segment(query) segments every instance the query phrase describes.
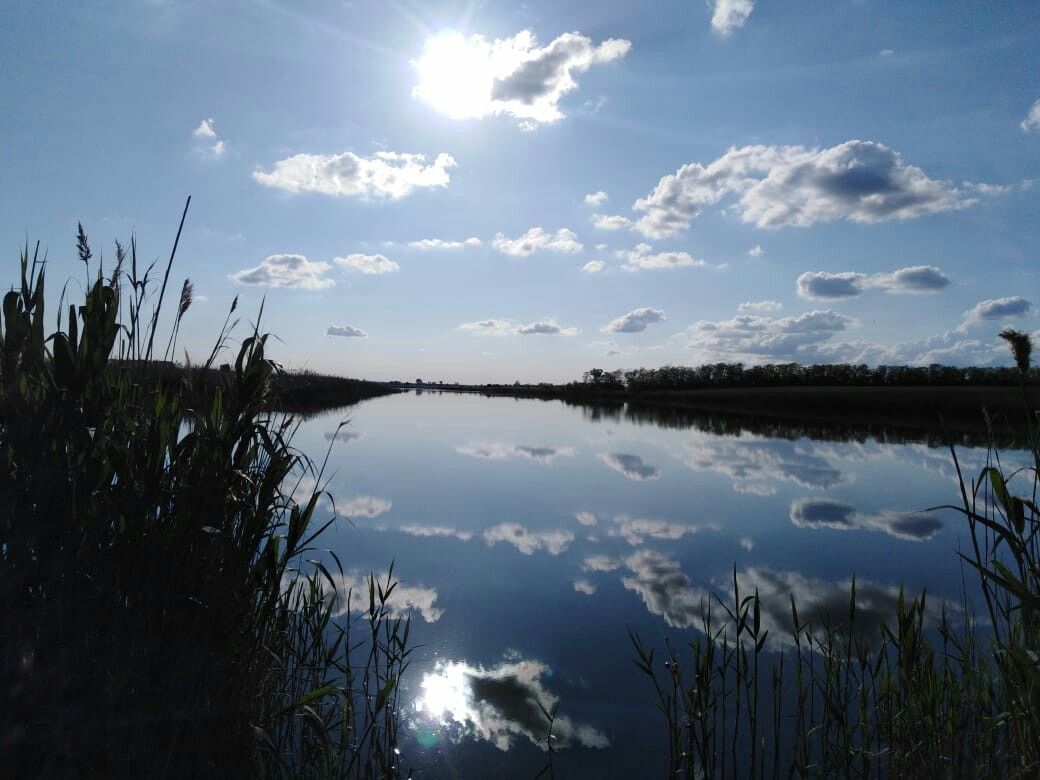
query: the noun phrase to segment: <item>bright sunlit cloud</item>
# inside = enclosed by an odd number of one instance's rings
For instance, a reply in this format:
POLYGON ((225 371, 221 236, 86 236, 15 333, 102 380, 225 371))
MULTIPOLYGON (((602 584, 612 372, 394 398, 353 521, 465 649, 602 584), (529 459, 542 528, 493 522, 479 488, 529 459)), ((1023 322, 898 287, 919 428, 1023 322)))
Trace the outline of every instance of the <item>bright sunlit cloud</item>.
POLYGON ((605 63, 624 56, 632 46, 628 40, 609 39, 595 46, 590 38, 574 33, 563 34, 544 47, 539 47, 532 31, 524 30, 509 38, 490 41, 478 34, 467 37, 457 30, 447 29, 427 39, 420 57, 412 62, 420 77, 411 94, 452 119, 482 118, 489 115, 506 114, 521 120, 521 128, 531 130, 540 123, 557 121, 565 116, 558 106, 561 97, 579 87, 573 75, 585 71, 595 64, 605 63))

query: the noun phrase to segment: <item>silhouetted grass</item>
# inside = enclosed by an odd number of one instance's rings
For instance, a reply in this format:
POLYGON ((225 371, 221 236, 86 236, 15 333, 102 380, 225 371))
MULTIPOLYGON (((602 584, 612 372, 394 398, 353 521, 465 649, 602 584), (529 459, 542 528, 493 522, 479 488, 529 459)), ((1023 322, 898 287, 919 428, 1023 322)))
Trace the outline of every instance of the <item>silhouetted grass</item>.
MULTIPOLYGON (((394 582, 371 583, 362 639, 357 620, 339 621, 334 577, 324 565, 306 561, 325 525, 313 522, 321 492, 296 498, 291 487, 307 475, 320 482, 322 471, 291 447, 294 419, 271 409, 278 371, 266 354, 267 337, 254 327, 226 365, 215 366, 231 336, 235 303, 206 363, 168 381, 154 382, 157 325, 174 256, 172 252, 154 301, 155 268, 139 269, 135 244, 118 246, 111 274, 91 270, 92 253, 81 227, 77 247, 89 280, 82 304, 59 307, 57 330, 44 335, 44 264, 27 249, 21 257, 21 284, 3 297, 0 330, 0 751, 4 774, 16 777, 396 777, 396 690, 407 661, 408 622, 390 618, 386 603, 394 582), (205 393, 192 383, 196 376, 209 377, 205 393)), ((180 320, 191 306, 192 286, 185 281, 165 351, 174 351, 180 320)))

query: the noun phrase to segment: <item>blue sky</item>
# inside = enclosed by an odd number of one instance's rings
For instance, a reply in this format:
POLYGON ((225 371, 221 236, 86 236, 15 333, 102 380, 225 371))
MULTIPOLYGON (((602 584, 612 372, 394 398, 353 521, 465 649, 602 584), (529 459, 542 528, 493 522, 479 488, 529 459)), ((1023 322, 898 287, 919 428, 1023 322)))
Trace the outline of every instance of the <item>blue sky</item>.
POLYGON ((198 297, 182 327, 180 345, 196 358, 207 354, 234 296, 248 319, 266 296, 263 326, 279 338, 273 355, 285 365, 376 379, 416 378, 470 381, 570 380, 594 365, 608 369, 708 361, 1006 364, 996 333, 1006 325, 1037 331, 1040 169, 1040 5, 1034 2, 887 2, 873 0, 785 3, 757 0, 626 2, 201 2, 182 0, 73 4, 42 1, 6 5, 0 42, 0 228, 12 283, 21 244, 39 239, 48 252, 52 293, 66 278, 83 279, 72 239, 81 220, 98 255, 134 234, 145 259, 168 255, 185 197, 193 198, 173 277, 191 277, 198 297))

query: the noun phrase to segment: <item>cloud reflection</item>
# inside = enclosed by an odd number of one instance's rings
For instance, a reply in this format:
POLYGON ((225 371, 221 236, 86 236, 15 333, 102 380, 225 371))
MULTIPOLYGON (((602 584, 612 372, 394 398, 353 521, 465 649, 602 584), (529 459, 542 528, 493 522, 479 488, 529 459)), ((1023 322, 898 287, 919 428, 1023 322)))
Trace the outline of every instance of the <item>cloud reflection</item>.
MULTIPOLYGON (((841 633, 848 631, 851 581, 831 582, 807 577, 797 572, 772 570, 767 568, 751 567, 735 574, 742 596, 753 594, 757 588, 761 600, 762 624, 768 630, 774 647, 790 639, 793 629, 791 598, 797 603, 800 622, 805 625, 811 622, 814 632, 828 626, 841 633)), ((713 592, 728 603, 733 601, 732 581, 715 590, 694 585, 676 560, 651 550, 642 550, 626 558, 624 564, 631 574, 622 578, 623 587, 639 595, 649 612, 662 616, 668 625, 679 628, 694 627, 701 630, 703 612, 713 592)), ((894 624, 900 588, 856 579, 856 632, 870 641, 879 640, 881 624, 894 624)), ((719 615, 716 602, 713 615, 719 615)))
POLYGON ((644 462, 640 456, 626 453, 599 454, 598 458, 612 468, 630 479, 638 481, 658 480, 661 474, 659 469, 644 462))
MULTIPOLYGON (((436 605, 438 595, 436 589, 427 587, 411 585, 398 581, 385 604, 391 617, 405 617, 409 613, 418 613, 425 622, 432 623, 440 619, 445 611, 436 605)), ((356 615, 368 615, 369 601, 368 574, 357 571, 331 574, 335 587, 335 591, 326 595, 336 599, 336 609, 333 616, 339 617, 347 613, 349 596, 349 610, 356 615)), ((387 574, 376 574, 377 581, 387 582, 387 574)), ((318 579, 327 590, 330 584, 323 578, 318 579)))
POLYGON ((535 461, 544 464, 549 464, 558 457, 570 457, 575 454, 573 449, 569 447, 558 447, 515 445, 500 443, 475 443, 455 448, 458 453, 487 460, 503 460, 517 457, 535 461))
POLYGON ((790 519, 795 526, 805 528, 825 528, 839 530, 877 530, 898 538, 913 541, 925 541, 934 537, 943 529, 943 524, 933 512, 899 512, 886 510, 874 515, 862 515, 852 506, 842 502, 820 498, 804 498, 792 502, 790 509, 790 519))
POLYGON ((695 533, 699 530, 697 526, 669 522, 655 519, 639 518, 630 518, 626 516, 620 516, 614 519, 615 527, 608 531, 608 536, 619 537, 625 540, 629 545, 636 546, 641 545, 649 538, 656 539, 673 540, 681 538, 686 535, 695 533))
POLYGON ((330 442, 335 441, 341 443, 348 443, 363 438, 364 434, 360 432, 337 430, 323 433, 325 440, 330 442))
POLYGON ((761 483, 768 481, 782 481, 793 482, 809 489, 827 489, 845 481, 845 475, 827 459, 812 451, 807 451, 803 445, 781 440, 764 440, 747 443, 739 443, 716 438, 711 438, 685 443, 689 454, 685 462, 692 469, 699 471, 711 471, 729 476, 737 492, 767 495, 775 494, 775 488, 761 483))
MULTIPOLYGON (((530 660, 505 662, 491 669, 460 662, 439 661, 421 682, 422 693, 415 704, 415 717, 412 724, 422 742, 435 743, 442 735, 454 741, 467 737, 488 741, 504 752, 509 750, 516 738, 524 738, 545 749, 548 723, 541 709, 551 711, 559 699, 545 688, 543 679, 552 675, 552 670, 542 662, 530 660)), ((609 747, 608 737, 590 725, 576 723, 563 714, 557 716, 553 725, 554 748, 561 749, 576 745, 591 748, 609 747)))
POLYGON ((336 503, 336 511, 342 516, 349 518, 363 517, 370 518, 383 514, 392 508, 392 501, 374 496, 360 495, 352 498, 344 503, 336 503))
POLYGON ((486 529, 482 535, 488 545, 492 546, 499 542, 511 544, 520 552, 525 555, 530 555, 539 550, 544 550, 555 557, 564 551, 575 538, 572 532, 564 530, 554 530, 537 532, 531 531, 518 523, 505 523, 486 529))

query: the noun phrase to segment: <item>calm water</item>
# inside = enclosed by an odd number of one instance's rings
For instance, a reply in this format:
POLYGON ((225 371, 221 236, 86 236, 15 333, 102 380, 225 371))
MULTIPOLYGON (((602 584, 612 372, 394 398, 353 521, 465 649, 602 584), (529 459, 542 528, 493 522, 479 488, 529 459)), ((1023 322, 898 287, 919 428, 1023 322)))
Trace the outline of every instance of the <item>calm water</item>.
MULTIPOLYGON (((361 583, 368 570, 385 571, 392 559, 401 582, 395 606, 413 617, 412 638, 419 647, 402 693, 403 765, 425 769, 419 777, 533 776, 545 763, 543 718, 536 703, 559 703, 557 768, 561 776, 661 777, 666 763, 660 715, 650 706, 650 688, 633 664, 626 626, 636 630, 651 647, 691 637, 704 595, 732 593, 733 565, 742 589, 759 588, 775 636, 786 623, 790 593, 802 604, 847 611, 849 578, 855 573, 862 615, 882 620, 892 610, 900 582, 913 592, 927 587, 930 598, 959 601, 962 582, 955 551, 967 538, 953 512, 914 513, 922 508, 955 501, 958 494, 949 450, 922 442, 881 441, 861 434, 845 442, 840 432, 820 431, 828 440, 781 428, 750 430, 718 416, 708 421, 678 414, 629 413, 531 400, 425 393, 380 398, 349 409, 350 423, 336 433, 342 412, 305 421, 294 443, 318 461, 332 443, 327 478, 339 514, 349 516, 323 539, 349 567, 345 586, 361 583)), ((985 459, 985 449, 962 446, 958 453, 975 474, 985 459)))

